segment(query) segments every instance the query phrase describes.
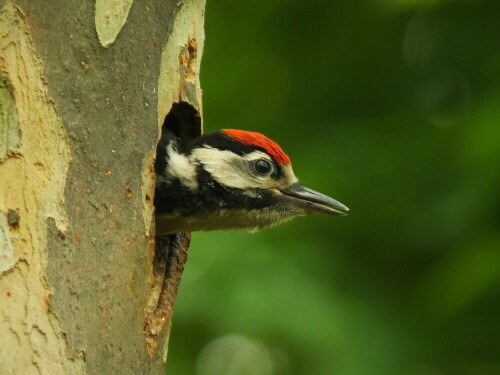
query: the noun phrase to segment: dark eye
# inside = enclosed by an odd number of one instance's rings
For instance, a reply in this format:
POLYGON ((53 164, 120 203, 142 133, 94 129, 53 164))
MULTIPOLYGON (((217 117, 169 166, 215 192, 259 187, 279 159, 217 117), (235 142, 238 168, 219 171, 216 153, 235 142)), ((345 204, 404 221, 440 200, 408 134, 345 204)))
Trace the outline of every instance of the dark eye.
POLYGON ((257 173, 261 175, 266 175, 270 174, 273 169, 271 162, 267 160, 263 159, 259 159, 254 162, 254 168, 257 173))

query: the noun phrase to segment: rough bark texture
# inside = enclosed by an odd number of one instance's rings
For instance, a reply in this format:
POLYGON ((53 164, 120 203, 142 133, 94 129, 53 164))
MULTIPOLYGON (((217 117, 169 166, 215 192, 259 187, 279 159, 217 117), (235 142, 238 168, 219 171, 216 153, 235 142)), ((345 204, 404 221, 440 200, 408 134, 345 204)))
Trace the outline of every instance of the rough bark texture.
POLYGON ((171 314, 189 243, 189 235, 181 234, 167 241, 163 239, 155 251, 153 212, 154 177, 153 164, 159 132, 173 104, 181 102, 191 109, 193 121, 176 118, 174 126, 188 128, 191 136, 201 132, 201 94, 198 77, 203 40, 204 0, 83 1, 79 0, 0 0, 0 374, 159 374, 164 372, 171 314))

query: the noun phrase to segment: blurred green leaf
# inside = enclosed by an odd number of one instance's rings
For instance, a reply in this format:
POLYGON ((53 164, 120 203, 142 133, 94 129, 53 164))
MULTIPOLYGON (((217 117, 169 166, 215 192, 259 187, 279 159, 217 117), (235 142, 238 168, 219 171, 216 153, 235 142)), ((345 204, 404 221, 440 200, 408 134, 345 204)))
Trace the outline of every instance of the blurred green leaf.
MULTIPOLYGON (((500 59, 498 24, 500 2, 493 0, 416 0, 287 2, 277 1, 236 2, 223 0, 207 3, 206 40, 201 76, 204 93, 204 125, 206 131, 229 127, 260 131, 279 142, 291 157, 295 172, 306 186, 329 194, 352 208, 345 218, 307 217, 258 233, 195 233, 178 299, 169 351, 169 373, 177 375, 201 374, 200 361, 216 367, 225 358, 266 358, 274 375, 448 375, 495 375, 500 373, 500 326, 497 321, 500 302, 500 59), (210 351, 211 344, 235 337, 239 340, 231 349, 210 351)), ((231 363, 221 363, 220 375, 231 374, 231 363)))

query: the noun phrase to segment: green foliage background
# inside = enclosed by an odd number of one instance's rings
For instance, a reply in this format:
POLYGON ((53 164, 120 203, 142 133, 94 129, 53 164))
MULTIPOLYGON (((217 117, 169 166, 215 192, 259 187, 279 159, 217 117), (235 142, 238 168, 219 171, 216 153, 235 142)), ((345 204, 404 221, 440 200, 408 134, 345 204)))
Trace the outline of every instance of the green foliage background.
POLYGON ((330 195, 352 208, 346 218, 308 217, 260 233, 195 233, 176 309, 170 346, 168 372, 173 375, 372 375, 376 374, 431 375, 500 375, 500 1, 461 0, 253 1, 208 0, 206 12, 206 42, 202 68, 205 132, 221 128, 237 128, 260 131, 279 142, 291 157, 295 171, 305 185, 330 195))

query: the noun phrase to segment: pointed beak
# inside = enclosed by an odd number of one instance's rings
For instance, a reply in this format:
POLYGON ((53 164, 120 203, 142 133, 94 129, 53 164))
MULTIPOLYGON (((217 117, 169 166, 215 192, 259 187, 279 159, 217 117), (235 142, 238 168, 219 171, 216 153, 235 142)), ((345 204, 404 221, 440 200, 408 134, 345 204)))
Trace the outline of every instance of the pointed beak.
POLYGON ((299 183, 296 183, 287 188, 278 190, 283 194, 282 198, 289 204, 307 213, 312 213, 339 216, 346 216, 349 208, 336 200, 323 194, 303 186, 299 183))

